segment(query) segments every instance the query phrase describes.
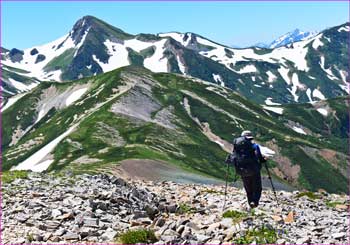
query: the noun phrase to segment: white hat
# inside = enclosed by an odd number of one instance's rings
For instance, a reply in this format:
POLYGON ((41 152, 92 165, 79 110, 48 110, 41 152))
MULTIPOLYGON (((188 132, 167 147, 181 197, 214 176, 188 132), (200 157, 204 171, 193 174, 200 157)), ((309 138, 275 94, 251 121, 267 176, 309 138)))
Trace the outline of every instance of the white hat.
POLYGON ((251 131, 246 130, 242 132, 241 135, 242 136, 246 137, 248 139, 254 139, 253 135, 251 131))

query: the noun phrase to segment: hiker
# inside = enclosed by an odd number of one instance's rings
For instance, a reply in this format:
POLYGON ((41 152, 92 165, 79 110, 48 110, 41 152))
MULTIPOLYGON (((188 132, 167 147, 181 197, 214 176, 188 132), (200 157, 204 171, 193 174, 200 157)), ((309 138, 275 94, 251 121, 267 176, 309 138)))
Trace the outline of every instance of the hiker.
POLYGON ((234 139, 233 144, 233 152, 230 156, 230 161, 235 167, 236 173, 240 175, 245 189, 247 194, 248 203, 250 208, 254 208, 258 206, 261 195, 262 189, 261 175, 260 172, 262 165, 266 160, 262 155, 258 144, 252 142, 254 138, 251 131, 243 131, 240 137, 234 139))

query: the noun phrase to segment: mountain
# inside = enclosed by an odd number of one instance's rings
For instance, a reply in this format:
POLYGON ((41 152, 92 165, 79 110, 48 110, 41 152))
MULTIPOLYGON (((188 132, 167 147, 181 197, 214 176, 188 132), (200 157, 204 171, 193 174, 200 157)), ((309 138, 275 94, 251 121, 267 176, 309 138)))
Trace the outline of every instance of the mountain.
POLYGON ((181 33, 173 32, 154 35, 148 34, 131 35, 92 16, 85 16, 77 22, 69 33, 63 37, 48 44, 23 50, 12 49, 2 54, 2 63, 8 67, 28 71, 27 76, 40 81, 46 81, 50 80, 63 82, 104 73, 123 66, 132 65, 142 66, 154 72, 170 72, 197 78, 231 88, 247 98, 264 105, 270 101, 276 103, 300 103, 317 101, 326 98, 332 98, 348 94, 348 66, 347 51, 349 47, 349 23, 328 29, 309 39, 293 43, 293 46, 270 49, 253 48, 239 49, 230 48, 207 39, 194 33, 181 33))
POLYGON ((330 192, 347 192, 348 151, 346 141, 349 136, 349 124, 347 110, 350 98, 344 97, 305 104, 298 104, 261 106, 243 97, 231 89, 195 78, 179 74, 163 73, 154 73, 140 66, 129 66, 98 75, 64 83, 52 82, 43 82, 20 98, 4 111, 2 117, 4 127, 2 143, 3 155, 3 171, 29 169, 37 171, 85 173, 116 172, 124 162, 139 159, 165 163, 169 166, 176 166, 187 172, 222 179, 225 168, 224 159, 231 150, 232 133, 237 136, 244 128, 254 131, 264 153, 271 156, 269 163, 278 184, 313 190, 324 189, 330 192))
POLYGON ((286 33, 272 42, 266 47, 271 49, 280 47, 288 45, 296 42, 310 39, 316 36, 319 33, 316 31, 311 31, 305 32, 298 30, 300 29, 295 29, 294 31, 286 33))

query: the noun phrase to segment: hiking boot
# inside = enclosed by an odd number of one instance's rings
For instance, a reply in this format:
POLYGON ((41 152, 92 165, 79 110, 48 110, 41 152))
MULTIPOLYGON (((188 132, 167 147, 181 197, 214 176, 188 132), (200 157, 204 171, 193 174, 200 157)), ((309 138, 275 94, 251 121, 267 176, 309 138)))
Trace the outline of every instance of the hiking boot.
POLYGON ((258 206, 256 204, 255 202, 250 202, 249 205, 251 209, 252 207, 252 209, 258 206))

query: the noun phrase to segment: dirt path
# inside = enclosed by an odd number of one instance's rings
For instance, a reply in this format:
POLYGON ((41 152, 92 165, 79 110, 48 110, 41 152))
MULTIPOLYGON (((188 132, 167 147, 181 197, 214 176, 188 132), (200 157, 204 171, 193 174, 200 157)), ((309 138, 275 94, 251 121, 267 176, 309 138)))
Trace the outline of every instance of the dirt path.
POLYGON ((178 167, 168 163, 160 161, 143 159, 129 159, 122 161, 116 172, 123 177, 151 181, 173 181, 179 183, 189 183, 212 184, 216 185, 218 184, 222 184, 225 182, 207 177, 187 172, 178 167))
MULTIPOLYGON (((134 179, 159 182, 157 181, 173 181, 177 183, 209 184, 216 185, 224 185, 225 181, 212 178, 192 173, 187 172, 179 167, 162 161, 157 160, 137 159, 129 159, 121 161, 115 172, 119 175, 124 178, 129 179, 134 179)), ((273 182, 276 189, 279 190, 291 191, 295 189, 273 178, 273 182)), ((262 181, 263 189, 271 189, 271 185, 269 180, 267 176, 263 176, 262 181)), ((238 180, 233 186, 241 188, 243 187, 242 183, 239 178, 238 180)), ((231 178, 229 181, 229 185, 232 185, 233 180, 231 178)))

